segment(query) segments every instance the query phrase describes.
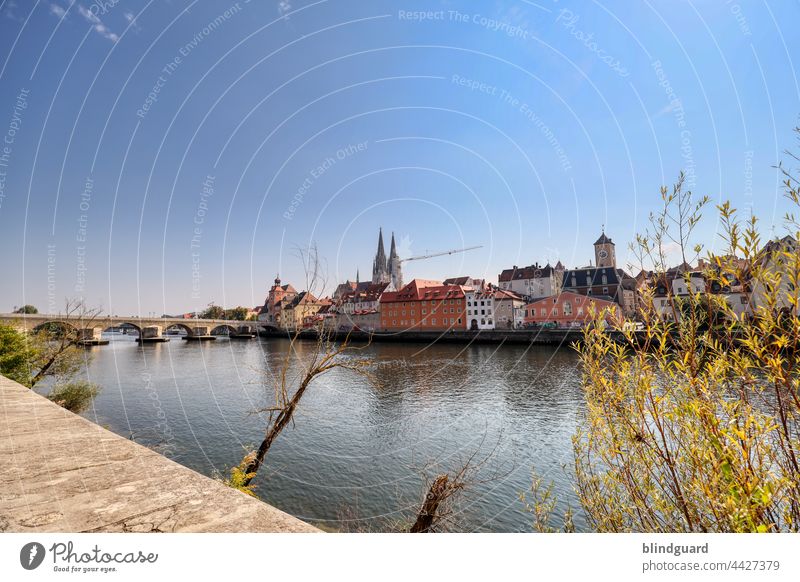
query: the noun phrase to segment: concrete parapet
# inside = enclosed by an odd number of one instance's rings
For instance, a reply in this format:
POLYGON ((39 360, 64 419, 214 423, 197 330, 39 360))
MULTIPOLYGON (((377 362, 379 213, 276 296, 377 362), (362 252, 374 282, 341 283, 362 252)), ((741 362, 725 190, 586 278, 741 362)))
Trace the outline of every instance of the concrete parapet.
POLYGON ((0 532, 317 532, 316 528, 271 506, 180 465, 147 448, 113 433, 60 407, 29 389, 0 375, 0 532))

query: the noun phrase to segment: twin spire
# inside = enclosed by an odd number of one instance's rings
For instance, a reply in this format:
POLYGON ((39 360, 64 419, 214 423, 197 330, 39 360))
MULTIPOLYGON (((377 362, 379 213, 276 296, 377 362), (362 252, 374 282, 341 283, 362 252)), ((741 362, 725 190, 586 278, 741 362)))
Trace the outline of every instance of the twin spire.
POLYGON ((386 258, 383 241, 382 228, 379 229, 378 246, 373 265, 372 283, 392 283, 394 288, 399 290, 402 286, 402 278, 401 261, 397 253, 394 233, 392 233, 391 239, 390 256, 386 258))

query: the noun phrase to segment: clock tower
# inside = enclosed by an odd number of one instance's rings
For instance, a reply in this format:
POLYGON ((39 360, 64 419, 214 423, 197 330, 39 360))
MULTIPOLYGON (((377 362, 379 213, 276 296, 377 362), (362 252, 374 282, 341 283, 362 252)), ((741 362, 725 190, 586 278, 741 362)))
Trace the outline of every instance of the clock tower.
POLYGON ((615 268, 616 266, 615 245, 610 238, 606 237, 604 231, 595 243, 594 242, 596 265, 598 267, 608 267, 615 268))

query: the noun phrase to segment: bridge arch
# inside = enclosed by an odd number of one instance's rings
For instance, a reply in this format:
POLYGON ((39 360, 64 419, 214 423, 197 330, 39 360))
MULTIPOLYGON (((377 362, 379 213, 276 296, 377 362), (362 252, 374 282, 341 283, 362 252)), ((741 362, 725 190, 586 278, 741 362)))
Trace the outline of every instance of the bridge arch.
POLYGON ((104 332, 114 328, 118 328, 123 325, 133 327, 140 336, 142 331, 141 326, 131 321, 114 321, 109 325, 105 326, 103 330, 104 332))
POLYGON ((225 335, 218 332, 221 330, 227 329, 229 335, 235 334, 238 330, 235 326, 228 324, 221 324, 213 327, 210 331, 210 335, 225 335))
POLYGON ((179 328, 184 330, 187 335, 193 335, 193 329, 188 325, 184 323, 178 322, 173 322, 163 328, 162 332, 166 333, 169 329, 179 328))
POLYGON ((48 328, 52 329, 55 327, 59 328, 63 331, 76 331, 80 328, 71 322, 64 320, 54 319, 52 320, 42 321, 30 329, 31 332, 35 333, 46 330, 48 328))

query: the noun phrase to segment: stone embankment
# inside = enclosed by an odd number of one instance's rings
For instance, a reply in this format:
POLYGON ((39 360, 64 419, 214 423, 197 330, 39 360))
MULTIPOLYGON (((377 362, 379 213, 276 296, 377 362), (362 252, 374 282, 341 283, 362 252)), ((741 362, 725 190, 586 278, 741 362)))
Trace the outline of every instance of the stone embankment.
POLYGON ((0 375, 0 532, 316 532, 316 528, 271 506, 172 461, 154 451, 122 437, 64 409, 17 383, 0 375))

